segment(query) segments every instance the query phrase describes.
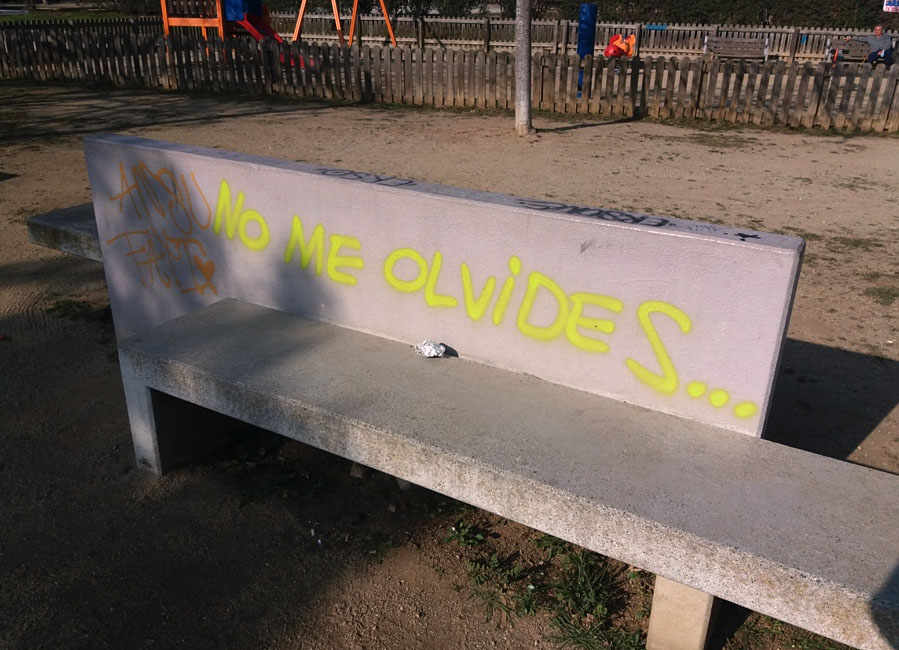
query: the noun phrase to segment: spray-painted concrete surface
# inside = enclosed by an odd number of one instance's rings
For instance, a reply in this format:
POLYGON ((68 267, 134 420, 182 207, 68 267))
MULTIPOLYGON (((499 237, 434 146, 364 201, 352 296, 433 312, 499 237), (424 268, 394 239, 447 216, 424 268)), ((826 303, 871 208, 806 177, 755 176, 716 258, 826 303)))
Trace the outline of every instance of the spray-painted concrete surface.
POLYGON ((139 461, 158 471, 166 465, 159 452, 179 454, 172 444, 192 430, 157 393, 157 408, 150 402, 156 390, 291 437, 427 487, 695 588, 863 649, 884 650, 899 648, 899 477, 689 420, 632 406, 522 375, 459 359, 424 359, 406 345, 229 299, 120 343, 127 402, 139 461))
POLYGON ((84 141, 116 331, 123 338, 228 296, 406 342, 436 339, 452 347, 464 358, 534 375, 558 384, 757 436, 762 433, 804 246, 800 239, 686 221, 468 191, 401 179, 117 136, 93 136, 84 141))

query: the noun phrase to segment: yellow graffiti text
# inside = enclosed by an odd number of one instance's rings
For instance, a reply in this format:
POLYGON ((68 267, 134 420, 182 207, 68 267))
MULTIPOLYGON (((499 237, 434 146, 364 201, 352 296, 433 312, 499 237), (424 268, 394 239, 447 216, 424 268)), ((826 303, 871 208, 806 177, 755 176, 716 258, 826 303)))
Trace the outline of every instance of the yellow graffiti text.
POLYGON ((313 257, 315 258, 315 274, 321 276, 323 270, 325 233, 322 224, 316 225, 309 240, 305 238, 302 221, 298 216, 294 215, 290 237, 284 253, 284 263, 290 264, 297 248, 300 252, 300 267, 305 270, 309 265, 313 257))
POLYGON ((638 306, 638 319, 659 365, 662 373, 654 373, 638 362, 630 358, 626 359, 626 365, 638 379, 658 392, 669 395, 677 392, 678 382, 678 374, 651 318, 653 313, 660 313, 674 320, 683 333, 690 333, 691 323, 689 316, 675 306, 659 301, 647 301, 638 306))
POLYGON ((249 249, 258 251, 266 248, 270 240, 269 228, 265 219, 258 211, 243 208, 245 196, 243 191, 238 192, 236 202, 232 205, 230 186, 226 180, 221 180, 213 227, 213 232, 218 235, 221 231, 223 217, 225 222, 226 237, 233 240, 235 233, 239 235, 240 241, 249 249), (255 224, 256 233, 251 235, 250 224, 255 224))
POLYGON ((350 249, 361 250, 361 244, 357 238, 343 235, 331 235, 326 267, 329 278, 338 283, 350 285, 357 285, 357 278, 349 273, 339 271, 338 268, 348 268, 361 269, 365 267, 362 257, 347 255, 339 255, 340 249, 344 247, 350 249))

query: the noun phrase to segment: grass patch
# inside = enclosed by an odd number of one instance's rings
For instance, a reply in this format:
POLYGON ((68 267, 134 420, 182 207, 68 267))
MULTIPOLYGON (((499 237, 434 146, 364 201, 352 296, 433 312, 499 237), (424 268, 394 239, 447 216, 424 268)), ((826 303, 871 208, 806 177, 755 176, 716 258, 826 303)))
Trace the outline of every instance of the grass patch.
POLYGON ((754 137, 740 136, 733 133, 704 132, 687 135, 684 140, 691 143, 714 149, 743 149, 749 147, 758 143, 758 139, 754 137))
POLYGON ((497 616, 502 624, 517 616, 544 614, 552 627, 545 639, 563 648, 636 650, 644 645, 644 634, 637 616, 625 623, 623 614, 628 606, 627 589, 629 578, 626 565, 585 550, 548 535, 531 539, 532 546, 525 548, 503 549, 501 535, 489 531, 489 527, 481 522, 473 523, 462 518, 453 525, 444 541, 460 546, 468 578, 470 595, 483 603, 488 621, 497 616))
POLYGON ((870 252, 875 248, 879 248, 883 246, 881 242, 872 238, 851 237, 837 236, 828 239, 826 244, 828 248, 836 252, 855 251, 870 252))
POLYGON ((87 301, 64 298, 56 301, 47 310, 47 312, 58 317, 73 320, 77 320, 101 322, 111 322, 111 311, 108 303, 103 305, 97 306, 87 301))
POLYGON ((889 286, 887 287, 869 287, 864 292, 865 295, 872 298, 881 305, 888 307, 892 305, 899 297, 899 287, 893 286, 889 286))
POLYGON ((800 237, 808 241, 817 241, 822 239, 822 235, 811 232, 798 227, 788 226, 784 226, 782 229, 785 234, 800 237))
POLYGON ((878 271, 871 271, 860 274, 864 280, 871 282, 875 282, 881 280, 895 277, 899 277, 899 272, 892 272, 890 273, 878 271))

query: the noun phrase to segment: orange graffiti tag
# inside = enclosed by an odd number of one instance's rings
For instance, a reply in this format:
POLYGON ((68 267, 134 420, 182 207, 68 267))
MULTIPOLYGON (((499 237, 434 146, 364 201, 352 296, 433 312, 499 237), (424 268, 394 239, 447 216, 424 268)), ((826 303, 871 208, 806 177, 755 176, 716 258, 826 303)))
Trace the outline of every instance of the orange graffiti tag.
POLYGON ((165 288, 177 287, 182 293, 197 292, 203 295, 207 290, 217 295, 217 289, 213 281, 217 265, 208 256, 205 248, 199 239, 190 236, 197 230, 207 230, 212 222, 211 208, 193 172, 178 174, 163 166, 154 171, 142 161, 129 167, 120 161, 120 191, 110 196, 110 201, 118 203, 119 215, 129 214, 150 222, 146 228, 126 230, 106 241, 107 245, 122 243, 125 247, 125 257, 133 259, 143 287, 154 287, 157 281, 165 288))
POLYGON ((200 188, 194 173, 190 172, 190 183, 184 173, 177 175, 168 168, 160 167, 154 172, 142 161, 130 167, 130 179, 124 163, 119 162, 120 176, 120 192, 110 196, 110 200, 118 202, 120 215, 123 211, 126 197, 129 201, 134 214, 141 219, 149 219, 154 216, 168 220, 184 235, 192 234, 194 225, 202 229, 208 228, 211 222, 211 211, 208 201, 200 188), (201 200, 206 215, 198 215, 197 208, 201 200), (194 189, 199 197, 199 202, 194 199, 194 189))

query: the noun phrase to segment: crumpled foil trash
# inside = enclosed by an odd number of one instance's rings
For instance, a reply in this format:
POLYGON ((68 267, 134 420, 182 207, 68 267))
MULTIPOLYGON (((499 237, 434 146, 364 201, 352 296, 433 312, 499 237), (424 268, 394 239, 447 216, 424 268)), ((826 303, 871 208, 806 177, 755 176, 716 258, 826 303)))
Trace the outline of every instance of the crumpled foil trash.
POLYGON ((416 351, 426 357, 431 358, 444 357, 447 348, 444 345, 437 342, 427 340, 414 346, 416 351))

